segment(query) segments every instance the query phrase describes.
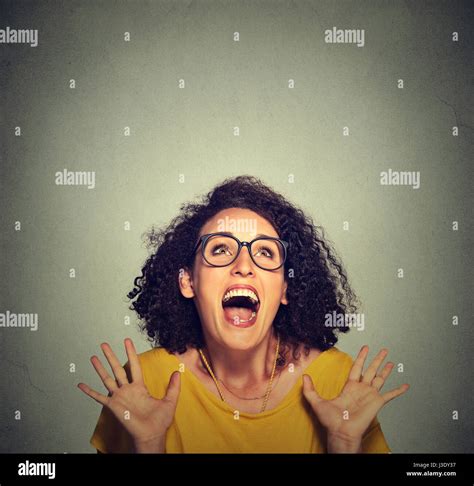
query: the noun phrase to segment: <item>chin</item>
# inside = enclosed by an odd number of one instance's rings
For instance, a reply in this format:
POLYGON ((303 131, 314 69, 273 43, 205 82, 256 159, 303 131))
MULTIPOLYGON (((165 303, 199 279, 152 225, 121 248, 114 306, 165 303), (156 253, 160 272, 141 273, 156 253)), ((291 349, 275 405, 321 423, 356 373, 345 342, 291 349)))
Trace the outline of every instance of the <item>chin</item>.
POLYGON ((243 326, 235 325, 224 319, 219 319, 219 322, 217 326, 218 332, 218 339, 221 344, 230 349, 243 351, 252 349, 257 345, 265 334, 262 329, 262 323, 257 321, 251 325, 243 326))

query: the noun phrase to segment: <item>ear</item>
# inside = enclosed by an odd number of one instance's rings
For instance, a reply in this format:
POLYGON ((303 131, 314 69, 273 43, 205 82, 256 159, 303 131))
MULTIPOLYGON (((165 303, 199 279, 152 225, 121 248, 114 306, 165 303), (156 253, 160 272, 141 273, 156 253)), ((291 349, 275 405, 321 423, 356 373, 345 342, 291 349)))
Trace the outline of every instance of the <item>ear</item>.
POLYGON ((195 296, 192 281, 192 275, 189 270, 185 268, 181 268, 179 271, 179 278, 178 276, 180 290, 182 295, 186 298, 192 298, 195 296))
POLYGON ((285 305, 288 305, 288 301, 287 296, 286 294, 288 285, 286 280, 285 279, 282 292, 281 303, 285 305))

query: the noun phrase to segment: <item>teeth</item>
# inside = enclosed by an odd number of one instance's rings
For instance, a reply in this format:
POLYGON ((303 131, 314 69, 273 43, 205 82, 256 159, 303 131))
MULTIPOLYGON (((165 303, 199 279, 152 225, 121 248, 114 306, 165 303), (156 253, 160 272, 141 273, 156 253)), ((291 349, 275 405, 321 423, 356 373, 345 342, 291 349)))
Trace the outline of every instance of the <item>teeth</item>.
POLYGON ((258 297, 257 296, 254 292, 248 289, 235 289, 227 292, 223 298, 223 302, 227 302, 230 298, 238 296, 245 296, 250 298, 254 304, 258 303, 259 301, 258 297))

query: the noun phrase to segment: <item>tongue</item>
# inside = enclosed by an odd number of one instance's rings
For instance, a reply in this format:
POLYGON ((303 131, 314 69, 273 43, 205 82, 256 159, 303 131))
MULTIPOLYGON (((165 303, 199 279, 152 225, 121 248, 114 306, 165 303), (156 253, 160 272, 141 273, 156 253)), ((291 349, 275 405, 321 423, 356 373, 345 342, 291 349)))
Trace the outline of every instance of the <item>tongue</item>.
POLYGON ((224 313, 227 319, 232 320, 237 320, 236 317, 237 315, 240 320, 242 320, 246 321, 250 319, 252 314, 252 310, 248 308, 242 307, 225 307, 224 309, 224 313))

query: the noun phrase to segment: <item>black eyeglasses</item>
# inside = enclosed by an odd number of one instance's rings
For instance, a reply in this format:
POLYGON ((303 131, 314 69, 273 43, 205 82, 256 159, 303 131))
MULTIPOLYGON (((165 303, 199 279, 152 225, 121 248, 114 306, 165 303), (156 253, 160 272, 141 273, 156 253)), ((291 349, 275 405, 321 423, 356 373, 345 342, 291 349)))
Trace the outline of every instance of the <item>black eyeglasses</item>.
POLYGON ((200 237, 192 253, 191 258, 193 257, 200 244, 203 258, 209 265, 216 267, 224 267, 233 263, 238 257, 242 247, 247 247, 252 261, 260 268, 271 271, 278 269, 285 264, 289 243, 278 238, 262 236, 256 238, 250 242, 242 242, 233 235, 226 233, 211 233, 200 237))

